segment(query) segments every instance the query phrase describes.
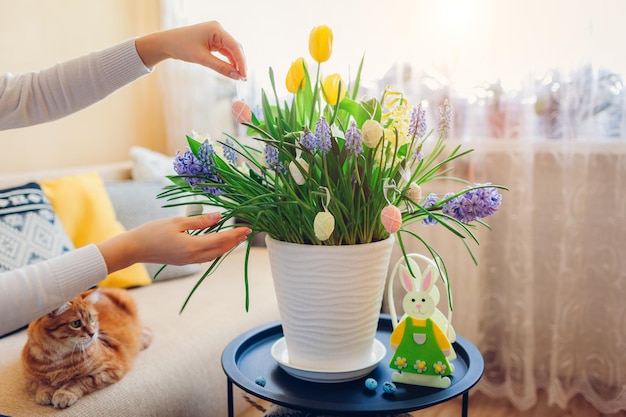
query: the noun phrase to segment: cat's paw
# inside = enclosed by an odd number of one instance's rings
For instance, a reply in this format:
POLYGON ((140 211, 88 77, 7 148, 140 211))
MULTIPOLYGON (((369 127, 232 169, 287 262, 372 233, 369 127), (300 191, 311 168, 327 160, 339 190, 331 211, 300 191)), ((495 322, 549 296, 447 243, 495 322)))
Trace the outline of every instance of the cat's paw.
POLYGON ((63 409, 71 406, 78 400, 79 396, 73 392, 64 389, 60 389, 56 391, 52 397, 52 404, 55 408, 59 409, 63 409))
POLYGON ((50 405, 52 402, 52 398, 54 393, 54 389, 50 387, 42 387, 38 388, 35 394, 35 400, 38 404, 43 405, 50 405))

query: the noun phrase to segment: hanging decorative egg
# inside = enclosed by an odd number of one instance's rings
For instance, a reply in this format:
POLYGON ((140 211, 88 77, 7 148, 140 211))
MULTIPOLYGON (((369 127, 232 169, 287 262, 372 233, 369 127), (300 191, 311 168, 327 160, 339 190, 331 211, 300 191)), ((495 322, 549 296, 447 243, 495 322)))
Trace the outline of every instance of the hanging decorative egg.
POLYGON ((232 116, 237 123, 250 123, 252 118, 252 113, 250 108, 243 100, 238 100, 233 103, 231 108, 232 116))
POLYGON ((412 182, 406 192, 406 196, 416 203, 419 203, 421 196, 422 195, 420 186, 415 182, 412 182))
POLYGON ((392 205, 387 205, 381 212, 381 221, 384 227, 389 233, 393 233, 397 232, 400 228, 402 224, 402 215, 400 209, 392 205))
POLYGON ((289 171, 296 184, 301 185, 305 184, 305 178, 301 170, 298 166, 298 164, 303 168, 305 172, 308 172, 309 164, 301 158, 296 158, 296 161, 292 161, 289 165, 289 171))
POLYGON ((334 217, 329 211, 318 212, 314 220, 314 231, 317 238, 321 241, 327 240, 331 235, 334 229, 335 225, 335 221, 334 217))

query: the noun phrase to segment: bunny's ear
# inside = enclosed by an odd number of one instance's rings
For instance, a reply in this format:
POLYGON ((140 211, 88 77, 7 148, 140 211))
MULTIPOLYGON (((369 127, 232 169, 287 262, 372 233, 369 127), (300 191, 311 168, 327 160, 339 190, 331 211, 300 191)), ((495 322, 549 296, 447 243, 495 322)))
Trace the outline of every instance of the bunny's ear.
POLYGON ((432 271, 430 268, 426 273, 422 281, 421 290, 424 292, 429 292, 433 286, 434 285, 434 281, 432 271))
POLYGON ((402 280, 402 284, 404 288, 407 292, 411 292, 414 291, 415 283, 415 281, 411 275, 408 269, 403 265, 402 264, 400 275, 402 280))

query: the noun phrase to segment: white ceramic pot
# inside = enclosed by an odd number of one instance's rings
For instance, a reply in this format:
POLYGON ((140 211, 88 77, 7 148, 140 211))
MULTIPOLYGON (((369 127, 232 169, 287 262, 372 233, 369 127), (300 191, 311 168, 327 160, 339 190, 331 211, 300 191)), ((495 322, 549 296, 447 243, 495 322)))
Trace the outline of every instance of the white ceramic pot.
POLYGON ((367 244, 336 246, 306 245, 289 243, 275 240, 268 236, 266 240, 270 258, 270 262, 290 364, 303 368, 333 372, 358 369, 370 361, 380 312, 389 262, 395 238, 391 237, 383 241, 367 244))

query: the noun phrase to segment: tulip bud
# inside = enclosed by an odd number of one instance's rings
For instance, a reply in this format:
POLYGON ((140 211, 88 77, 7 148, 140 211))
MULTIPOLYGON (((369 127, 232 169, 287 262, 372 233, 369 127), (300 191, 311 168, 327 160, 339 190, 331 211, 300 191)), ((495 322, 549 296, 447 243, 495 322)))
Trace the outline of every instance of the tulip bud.
POLYGON ((365 144, 370 148, 375 148, 380 141, 383 135, 383 129, 380 123, 372 119, 368 119, 363 123, 362 128, 362 139, 365 144))
POLYGON ((400 228, 402 224, 402 215, 400 209, 393 205, 389 205, 384 208, 381 212, 381 221, 384 227, 389 233, 393 233, 397 232, 400 228))
POLYGON ((331 106, 335 106, 337 103, 342 101, 345 96, 346 90, 346 85, 341 78, 340 74, 332 74, 326 77, 325 77, 322 83, 322 91, 324 100, 331 106))
POLYGON ((333 35, 332 31, 328 26, 322 25, 313 28, 310 34, 309 41, 309 50, 312 57, 316 62, 321 63, 326 61, 330 58, 332 51, 333 35))
POLYGON ((421 198, 421 189, 419 185, 415 182, 412 182, 406 192, 406 196, 414 202, 418 204, 421 198))
POLYGON ((296 93, 300 89, 305 87, 306 83, 305 70, 308 66, 307 62, 303 58, 299 58, 292 62, 291 66, 287 74, 285 82, 287 90, 291 93, 296 93))
POLYGON ((233 102, 231 109, 232 116, 237 123, 245 123, 243 122, 249 123, 251 122, 252 114, 250 107, 244 102, 240 100, 233 102))
POLYGON ((298 163, 306 173, 309 167, 308 163, 301 158, 297 158, 296 161, 290 162, 289 167, 289 171, 296 184, 300 185, 304 184, 306 180, 301 170, 298 166, 298 163))

